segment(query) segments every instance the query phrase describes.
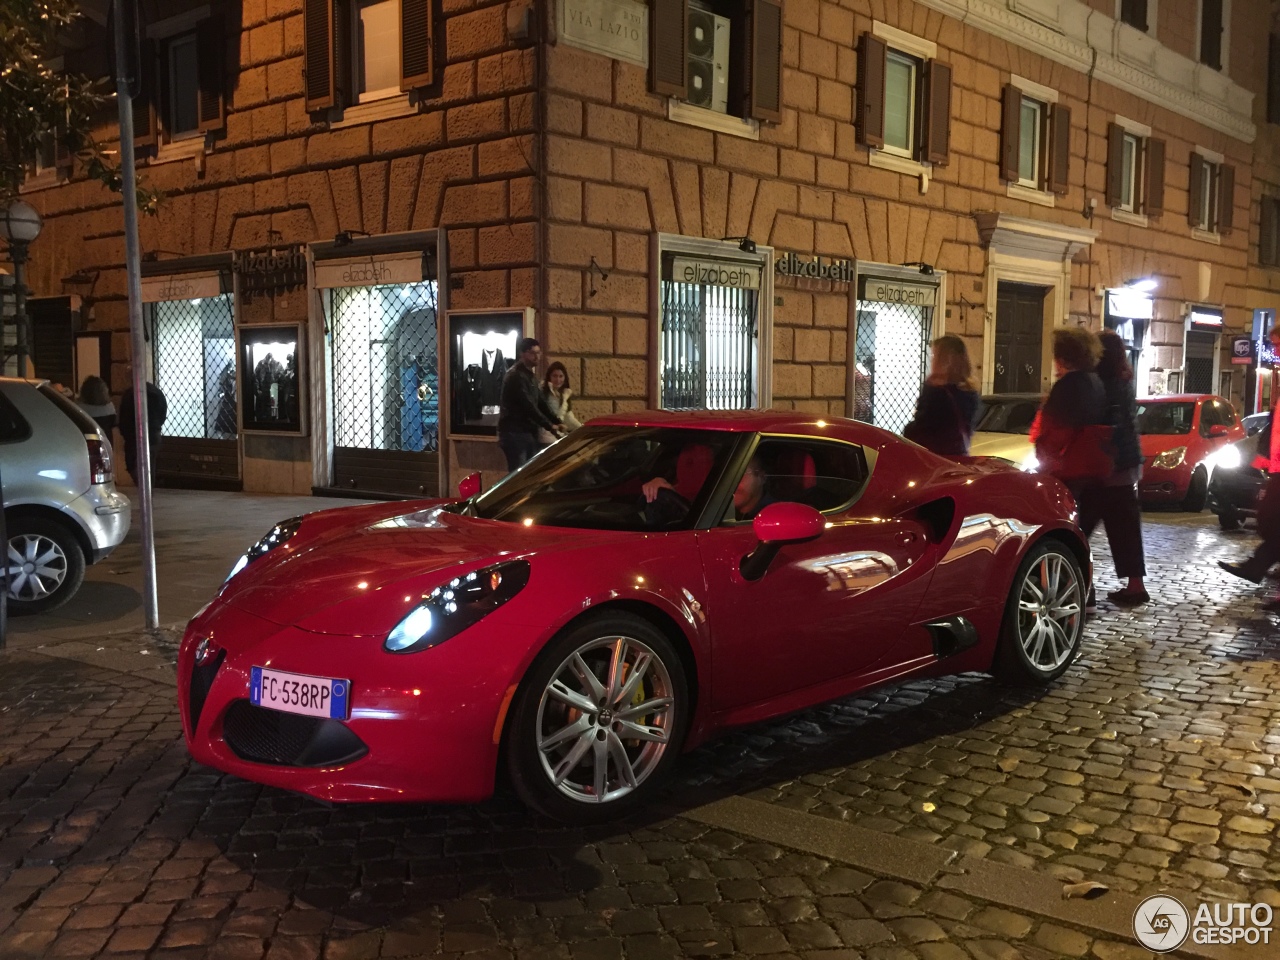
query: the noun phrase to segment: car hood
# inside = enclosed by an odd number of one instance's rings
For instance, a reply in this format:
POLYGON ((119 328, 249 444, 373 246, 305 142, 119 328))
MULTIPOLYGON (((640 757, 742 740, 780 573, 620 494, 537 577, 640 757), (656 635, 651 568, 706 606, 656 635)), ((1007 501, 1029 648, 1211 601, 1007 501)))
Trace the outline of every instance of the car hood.
POLYGON ((970 456, 986 456, 1001 457, 1020 465, 1025 458, 1035 450, 1028 435, 1022 434, 987 432, 975 432, 970 439, 970 456))
POLYGON ((1179 435, 1153 434, 1143 434, 1139 436, 1141 452, 1147 458, 1181 446, 1186 446, 1190 450, 1195 446, 1193 433, 1179 435))
POLYGON ((462 573, 508 559, 527 558, 567 541, 578 550, 623 534, 539 527, 465 517, 434 507, 331 526, 316 535, 307 536, 305 522, 296 539, 251 564, 228 583, 220 600, 281 625, 294 625, 313 632, 352 635, 385 635, 428 591, 462 573))

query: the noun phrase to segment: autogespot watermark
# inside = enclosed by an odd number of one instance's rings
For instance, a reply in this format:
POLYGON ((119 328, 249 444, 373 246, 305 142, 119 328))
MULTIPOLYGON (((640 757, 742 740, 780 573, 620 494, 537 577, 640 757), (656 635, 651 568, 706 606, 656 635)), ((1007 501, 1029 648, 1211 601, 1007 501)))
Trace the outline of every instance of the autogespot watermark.
POLYGON ((1189 938, 1196 944, 1270 944, 1274 909, 1266 903, 1200 903, 1193 916, 1178 899, 1167 895, 1156 895, 1142 901, 1135 912, 1133 922, 1135 936, 1142 946, 1156 953, 1164 953, 1177 949, 1189 938))

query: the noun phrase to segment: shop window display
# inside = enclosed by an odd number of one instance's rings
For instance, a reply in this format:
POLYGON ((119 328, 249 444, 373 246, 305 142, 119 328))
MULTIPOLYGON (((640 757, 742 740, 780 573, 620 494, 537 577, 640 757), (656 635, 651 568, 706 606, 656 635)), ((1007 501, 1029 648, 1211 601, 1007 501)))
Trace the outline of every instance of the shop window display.
POLYGON ((294 433, 302 433, 300 384, 299 329, 297 325, 242 328, 240 332, 240 355, 243 386, 243 426, 247 430, 294 433))
POLYGON ((451 402, 450 429, 453 434, 496 436, 503 379, 510 366, 515 362, 519 339, 525 335, 524 312, 502 311, 498 312, 468 313, 451 312, 450 317, 450 350, 451 402))

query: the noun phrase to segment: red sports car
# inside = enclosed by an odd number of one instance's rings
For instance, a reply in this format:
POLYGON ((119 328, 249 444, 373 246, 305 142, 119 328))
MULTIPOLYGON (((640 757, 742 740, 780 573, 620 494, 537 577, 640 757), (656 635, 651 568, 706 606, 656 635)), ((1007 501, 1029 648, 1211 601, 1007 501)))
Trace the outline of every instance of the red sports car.
POLYGON ((196 760, 238 776, 336 801, 474 801, 488 797, 502 768, 525 801, 552 816, 583 822, 616 816, 647 802, 680 753, 719 733, 883 683, 963 671, 990 670, 1042 684, 1059 676, 1076 655, 1082 635, 1090 553, 1075 524, 1074 503, 1062 484, 994 459, 948 460, 868 424, 785 413, 647 413, 602 417, 555 444, 490 490, 466 500, 376 504, 329 510, 281 522, 241 558, 212 604, 191 621, 181 646, 177 687, 186 741, 196 760))
POLYGON ((1145 503, 1179 503, 1186 510, 1200 512, 1206 503, 1211 467, 1211 456, 1219 449, 1246 436, 1245 428, 1228 400, 1217 396, 1196 394, 1179 394, 1138 400, 1137 425, 1143 459, 1143 471, 1139 486, 1141 500, 1145 503))

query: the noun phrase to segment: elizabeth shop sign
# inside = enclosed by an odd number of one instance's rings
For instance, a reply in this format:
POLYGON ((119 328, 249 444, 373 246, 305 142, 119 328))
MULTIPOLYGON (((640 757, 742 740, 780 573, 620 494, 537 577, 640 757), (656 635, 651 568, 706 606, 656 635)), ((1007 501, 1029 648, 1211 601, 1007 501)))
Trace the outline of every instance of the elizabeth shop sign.
POLYGON ((142 303, 150 303, 201 299, 219 296, 224 292, 221 272, 208 272, 206 273, 178 274, 143 278, 141 282, 142 303))
POLYGON ((649 10, 647 5, 631 0, 562 0, 559 4, 559 36, 566 43, 610 57, 648 67, 649 10))
POLYGON ((809 260, 802 259, 793 252, 787 252, 775 259, 775 272, 782 276, 832 280, 836 282, 851 283, 855 273, 854 261, 847 259, 834 259, 817 256, 809 260))

